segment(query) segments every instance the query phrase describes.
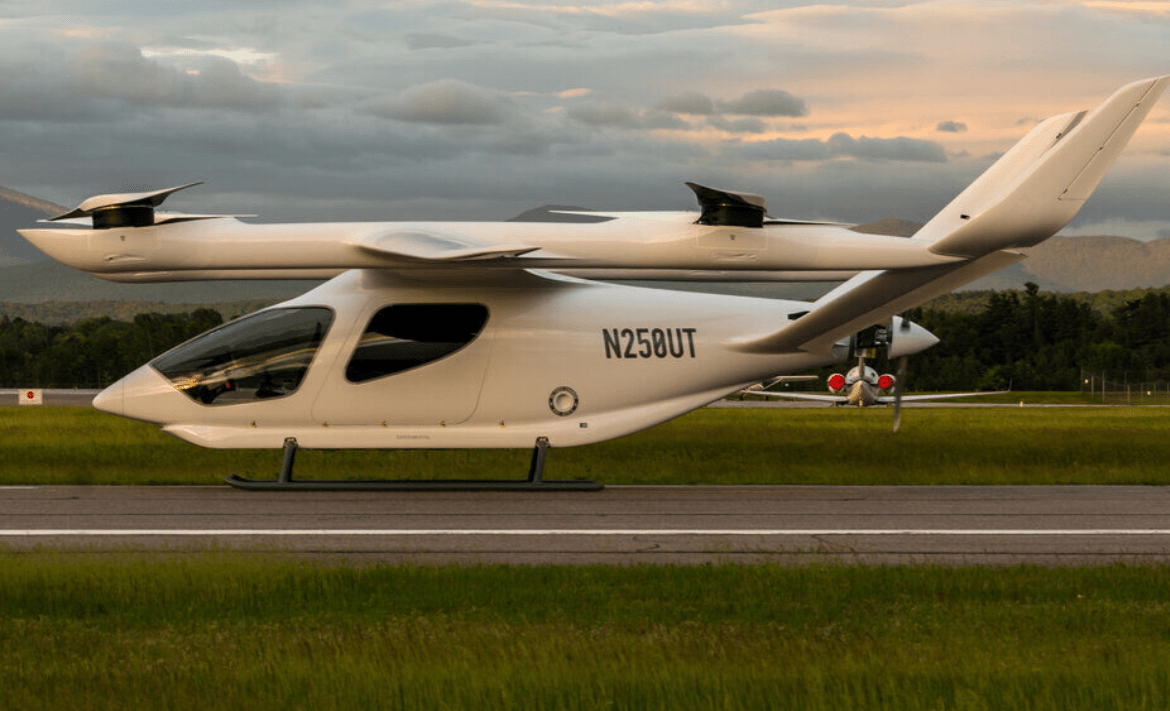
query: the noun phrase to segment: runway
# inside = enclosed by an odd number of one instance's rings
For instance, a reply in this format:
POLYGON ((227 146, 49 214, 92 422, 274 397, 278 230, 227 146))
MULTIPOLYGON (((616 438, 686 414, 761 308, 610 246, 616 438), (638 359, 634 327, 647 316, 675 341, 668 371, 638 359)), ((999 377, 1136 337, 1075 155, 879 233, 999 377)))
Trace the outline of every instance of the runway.
POLYGON ((696 564, 730 562, 802 564, 808 562, 974 564, 1096 565, 1119 561, 1170 562, 1170 489, 1159 487, 833 487, 771 486, 749 487, 610 487, 600 493, 304 492, 242 492, 225 487, 74 487, 0 487, 0 551, 59 550, 89 555, 132 550, 168 551, 177 554, 207 550, 252 550, 356 562, 560 564, 696 564))

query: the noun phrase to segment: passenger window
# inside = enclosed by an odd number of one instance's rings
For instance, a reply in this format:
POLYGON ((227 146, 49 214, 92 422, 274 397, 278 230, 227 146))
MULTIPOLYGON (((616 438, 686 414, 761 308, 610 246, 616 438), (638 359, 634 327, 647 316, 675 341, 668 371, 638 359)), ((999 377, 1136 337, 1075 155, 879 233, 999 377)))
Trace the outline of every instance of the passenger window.
POLYGON ((383 308, 374 315, 366 329, 346 369, 346 376, 349 381, 357 383, 405 371, 438 360, 459 350, 476 338, 482 330, 488 317, 488 308, 479 304, 400 304, 383 308))
POLYGON ((320 307, 268 310, 227 323, 175 348, 152 361, 150 365, 170 380, 182 392, 201 403, 220 405, 283 397, 296 391, 333 319, 332 309, 320 307))

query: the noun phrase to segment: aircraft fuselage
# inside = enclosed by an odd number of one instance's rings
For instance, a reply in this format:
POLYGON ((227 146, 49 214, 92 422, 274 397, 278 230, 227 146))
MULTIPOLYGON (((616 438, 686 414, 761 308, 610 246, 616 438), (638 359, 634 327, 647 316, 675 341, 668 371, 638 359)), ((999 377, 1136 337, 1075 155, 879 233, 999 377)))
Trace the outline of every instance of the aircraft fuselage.
MULTIPOLYGON (((838 362, 847 352, 762 354, 738 351, 736 343, 775 331, 808 303, 637 288, 534 273, 472 274, 456 283, 415 282, 383 270, 353 270, 302 296, 259 313, 278 318, 281 311, 321 321, 315 329, 323 332, 312 347, 280 345, 278 356, 242 355, 261 326, 242 325, 224 347, 235 355, 203 359, 197 367, 171 363, 184 360, 184 345, 140 368, 106 390, 94 402, 102 410, 164 425, 166 431, 194 443, 217 448, 276 448, 289 436, 308 448, 385 448, 528 447, 542 435, 554 446, 580 445, 613 438, 668 420, 774 374, 804 370, 838 362), (446 346, 414 342, 388 327, 371 334, 372 324, 392 318, 396 307, 408 323, 404 332, 422 333, 418 320, 453 321, 484 318, 479 331, 465 343, 446 346), (303 373, 290 378, 288 365, 303 359, 303 373), (394 355, 396 349, 415 349, 405 356, 394 355), (363 347, 378 355, 363 360, 363 347)), ((419 335, 433 341, 458 337, 419 335)), ((442 323, 428 331, 442 333, 442 323)))

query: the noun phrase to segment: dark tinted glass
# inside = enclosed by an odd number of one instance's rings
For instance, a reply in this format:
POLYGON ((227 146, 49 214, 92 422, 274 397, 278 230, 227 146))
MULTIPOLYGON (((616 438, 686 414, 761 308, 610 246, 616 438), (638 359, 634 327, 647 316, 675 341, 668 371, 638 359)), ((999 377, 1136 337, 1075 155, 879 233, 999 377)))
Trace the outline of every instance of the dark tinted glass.
POLYGON ((231 322, 208 332, 160 356, 150 364, 187 395, 204 404, 230 404, 286 396, 296 391, 332 321, 332 310, 320 307, 269 310, 231 322))
POLYGON ((370 321, 347 367, 346 378, 352 382, 361 382, 411 369, 444 357, 460 349, 472 341, 482 330, 488 316, 487 307, 477 304, 400 304, 381 309, 370 321))

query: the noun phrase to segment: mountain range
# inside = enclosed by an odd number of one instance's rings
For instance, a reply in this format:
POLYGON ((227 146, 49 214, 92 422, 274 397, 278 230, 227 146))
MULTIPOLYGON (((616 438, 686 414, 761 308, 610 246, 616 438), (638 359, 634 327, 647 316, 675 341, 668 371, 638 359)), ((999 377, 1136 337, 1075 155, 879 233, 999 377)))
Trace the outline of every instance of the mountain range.
MULTIPOLYGON (((1024 261, 963 287, 960 291, 1021 289, 1026 282, 1036 283, 1042 290, 1056 292, 1090 292, 1162 287, 1170 283, 1170 238, 1145 242, 1121 236, 1082 236, 1072 237, 1057 235, 1035 247, 1023 250, 1028 256, 1024 261)), ((910 237, 920 228, 922 224, 898 219, 889 219, 853 228, 868 233, 910 237)))

